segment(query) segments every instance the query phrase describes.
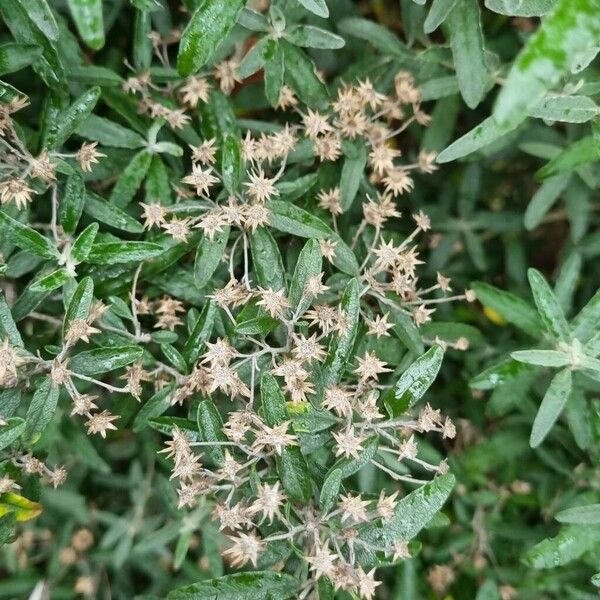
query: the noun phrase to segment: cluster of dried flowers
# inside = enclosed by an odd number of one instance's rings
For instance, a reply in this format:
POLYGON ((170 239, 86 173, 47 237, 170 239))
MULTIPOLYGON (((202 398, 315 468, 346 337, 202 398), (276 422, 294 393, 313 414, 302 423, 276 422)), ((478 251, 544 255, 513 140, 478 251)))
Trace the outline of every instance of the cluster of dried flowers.
MULTIPOLYGON (((214 504, 214 515, 231 542, 223 554, 233 566, 258 565, 269 544, 282 541, 299 550, 307 565, 301 598, 311 597, 320 577, 327 576, 335 587, 372 600, 377 586, 374 569, 364 570, 361 557, 368 551, 393 562, 410 556, 407 539, 383 546, 363 539, 364 528, 393 518, 402 484, 426 483, 411 474, 411 465, 433 475, 447 471, 446 461, 434 465, 420 458, 415 433, 436 432, 449 439, 456 434, 452 421, 428 405, 416 414, 389 419, 381 399, 393 389, 393 368, 377 356, 376 342, 395 328, 394 313, 412 318, 416 326, 428 322, 437 304, 458 299, 473 300, 471 292, 451 296, 450 280, 439 273, 435 284, 421 288, 417 272, 419 263, 418 236, 431 228, 426 214, 413 214, 414 228, 404 239, 384 228, 401 217, 399 197, 413 189, 413 172, 430 173, 435 169, 433 154, 421 153, 414 162, 405 162, 394 141, 413 122, 426 126, 429 119, 420 107, 420 95, 409 74, 400 72, 391 95, 380 94, 368 80, 341 86, 327 110, 302 109, 292 90, 284 86, 277 108, 296 115, 274 133, 254 137, 249 130, 240 142, 243 183, 234 192, 226 191, 217 160, 220 149, 216 138, 191 147, 191 169, 177 188, 179 202, 165 205, 159 198, 141 204, 141 215, 146 229, 159 228, 177 243, 185 244, 196 228, 208 242, 223 240, 223 259, 228 275, 225 284, 207 288, 207 311, 220 314, 221 326, 206 341, 187 373, 152 357, 152 330, 182 331, 187 306, 173 297, 147 298, 137 290, 138 268, 130 297, 133 332, 113 325, 109 306, 98 300, 64 326, 61 349, 51 360, 35 356, 4 338, 0 346, 0 387, 15 387, 45 372, 51 389, 65 389, 72 401, 71 415, 85 417, 87 432, 105 437, 118 420, 93 388, 145 398, 145 386, 169 390, 170 406, 200 401, 214 428, 213 439, 203 440, 174 424, 165 452, 173 464, 173 478, 178 479, 179 508, 192 507, 207 500, 214 504), (269 232, 288 158, 302 140, 308 143, 319 162, 338 161, 345 143, 360 140, 367 147, 369 180, 375 192, 364 199, 361 220, 345 242, 337 222, 346 209, 339 186, 318 191, 317 201, 332 232, 308 241, 298 260, 308 265, 290 281, 259 272, 258 242, 276 243, 269 232), (126 368, 121 387, 70 368, 71 356, 103 333, 115 333, 149 351, 126 368), (335 465, 370 464, 398 482, 398 490, 373 498, 338 489, 324 508, 306 457, 322 471, 335 465), (352 278, 336 266, 348 253, 362 258, 352 278), (308 483, 291 484, 285 469, 298 468, 308 483), (305 430, 307 418, 319 425, 305 430)), ((34 158, 20 141, 10 115, 27 103, 20 99, 0 107, 1 204, 26 208, 35 194, 51 189, 54 219, 59 201, 55 170, 59 160, 75 159, 86 172, 103 156, 93 144, 85 144, 74 154, 44 151, 34 158)), ((123 88, 137 99, 140 111, 177 129, 185 128, 198 104, 207 101, 214 84, 202 76, 191 77, 178 89, 156 87, 147 72, 128 79, 123 88)), ((15 453, 10 458, 11 465, 26 474, 38 473, 56 486, 67 477, 64 467, 50 468, 30 454, 15 453)), ((236 81, 236 60, 230 59, 216 68, 221 91, 230 92, 236 81)), ((58 248, 68 247, 73 241, 52 222, 50 229, 58 248)), ((16 479, 6 474, 0 480, 0 493, 18 490, 16 479)), ((34 311, 29 316, 61 329, 64 321, 34 311)), ((158 55, 164 54, 164 40, 153 40, 158 55)), ((453 347, 464 350, 468 342, 460 338, 453 347)))

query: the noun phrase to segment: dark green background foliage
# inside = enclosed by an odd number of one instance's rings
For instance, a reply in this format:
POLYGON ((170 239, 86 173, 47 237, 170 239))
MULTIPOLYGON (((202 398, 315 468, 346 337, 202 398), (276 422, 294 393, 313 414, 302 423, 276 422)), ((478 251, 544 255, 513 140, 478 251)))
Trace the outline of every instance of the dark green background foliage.
MULTIPOLYGON (((59 218, 64 231, 91 236, 81 240, 76 282, 92 277, 95 297, 112 304, 116 321, 129 318, 128 296, 137 261, 146 260, 139 283, 150 298, 167 293, 191 305, 190 329, 206 302, 203 288, 216 270, 193 265, 201 236, 196 229, 185 245, 143 231, 136 202, 157 196, 167 205, 186 170, 180 151, 211 133, 222 143, 241 128, 269 132, 278 118, 272 109, 284 80, 306 105, 318 107, 339 84, 367 78, 387 93, 398 70, 412 72, 432 121, 428 128, 411 126, 401 143, 402 152, 413 157, 421 150, 438 152, 439 170, 417 179, 414 191, 401 197, 399 206, 405 215, 421 210, 431 216, 433 236, 420 254, 429 277, 442 270, 456 289, 473 288, 479 302, 441 304, 433 321, 419 328, 424 340, 468 338, 468 351, 448 350, 426 400, 458 423, 455 440, 431 439, 425 449, 433 463, 447 456, 457 484, 441 512, 428 523, 413 558, 380 570, 378 597, 397 600, 445 597, 460 600, 596 598, 600 557, 600 510, 600 478, 600 349, 599 108, 600 1, 592 0, 274 0, 270 20, 246 9, 242 0, 184 0, 185 9, 167 0, 0 0, 0 103, 25 94, 31 104, 15 115, 20 137, 33 153, 43 148, 75 152, 84 140, 95 140, 106 157, 82 180, 67 159, 56 170, 62 201, 59 218), (120 87, 131 73, 149 69, 154 82, 167 86, 225 58, 236 46, 258 42, 240 68, 243 76, 229 97, 219 93, 201 116, 182 129, 154 131, 120 87), (186 28, 181 43, 169 46, 170 68, 152 58, 151 29, 167 36, 174 27, 186 28), (436 589, 436 565, 450 565, 454 578, 443 591, 436 589), (315 76, 311 60, 324 75, 327 87, 315 76), (153 135, 160 149, 143 149, 153 135), (270 35, 278 26, 284 37, 270 35)), ((167 463, 159 451, 168 422, 153 419, 167 410, 160 393, 140 405, 131 395, 116 395, 112 409, 120 417, 117 430, 104 439, 86 437, 82 423, 69 417, 67 398, 58 399, 39 382, 37 400, 25 385, 21 405, 14 390, 0 390, 0 415, 12 418, 0 430, 2 448, 19 442, 69 469, 68 481, 56 490, 27 478, 19 494, 43 505, 42 515, 16 527, 35 536, 25 564, 12 544, 0 549, 0 598, 26 598, 42 579, 51 585, 51 599, 73 598, 76 576, 91 574, 99 579, 98 598, 163 598, 173 589, 228 573, 215 544, 216 528, 205 505, 191 511, 179 510, 167 463), (75 530, 84 526, 92 529, 96 542, 77 569, 65 568, 58 556, 75 530)), ((38 308, 63 321, 60 287, 74 292, 73 275, 55 267, 60 258, 46 236, 33 236, 16 223, 50 223, 51 202, 42 192, 24 212, 8 204, 0 209, 0 285, 14 296, 10 308, 0 300, 0 338, 21 346, 16 320, 28 352, 56 355, 56 331, 26 317, 38 308)), ((248 574, 199 586, 189 599, 292 598, 295 582, 271 571, 262 576, 248 574)), ((346 148, 345 157, 293 188, 302 170, 290 166, 288 199, 313 212, 317 190, 340 178, 363 199, 370 183, 364 178, 347 181, 359 158, 346 148)), ((102 374, 140 358, 136 346, 116 351, 117 357, 78 356, 79 373, 102 374)), ((162 331, 152 343, 173 364, 195 362, 194 345, 162 331)), ((399 375, 422 353, 402 333, 386 359, 399 375)), ((366 468, 353 475, 354 488, 370 493, 388 485, 383 473, 366 468)), ((355 229, 361 217, 352 190, 340 231, 355 229)), ((0 540, 11 541, 15 516, 28 508, 16 508, 0 521, 0 540)), ((208 265, 222 250, 200 246, 208 265)), ((224 185, 237 187, 234 161, 224 185)), ((126 346, 104 333, 104 346, 126 346)), ((185 408, 167 414, 186 417, 185 408)), ((291 256, 302 247, 290 242, 291 256)))

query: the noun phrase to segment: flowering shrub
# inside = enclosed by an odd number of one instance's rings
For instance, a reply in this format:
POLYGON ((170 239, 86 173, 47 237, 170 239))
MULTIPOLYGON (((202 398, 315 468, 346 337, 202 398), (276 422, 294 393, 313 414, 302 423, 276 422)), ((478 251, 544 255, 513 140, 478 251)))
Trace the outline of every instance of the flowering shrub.
MULTIPOLYGON (((0 597, 167 597, 175 599, 360 598, 441 596, 454 587, 458 598, 510 598, 563 584, 529 584, 502 534, 490 542, 505 510, 528 566, 538 569, 594 558, 600 539, 587 525, 598 522, 594 477, 580 496, 572 496, 552 471, 572 472, 548 452, 519 465, 519 454, 569 434, 567 448, 594 456, 599 419, 588 401, 598 389, 600 303, 593 272, 585 276, 584 261, 599 245, 586 232, 596 217, 591 209, 580 217, 569 198, 596 188, 597 134, 593 82, 569 81, 568 69, 591 74, 600 26, 591 0, 532 3, 486 2, 487 14, 515 14, 522 38, 537 15, 547 15, 509 67, 484 49, 480 8, 476 2, 401 3, 403 44, 395 34, 396 9, 374 9, 364 20, 351 2, 190 0, 178 8, 153 0, 65 2, 3 0, 0 10, 8 42, 0 47, 0 441, 0 597), (527 232, 566 215, 549 211, 564 194, 572 235, 554 290, 537 268, 528 270, 536 310, 526 300, 477 279, 524 282, 527 232), (530 185, 532 164, 515 171, 493 153, 532 129, 521 150, 549 161, 538 174, 545 180, 523 212, 505 206, 521 180, 530 185), (461 98, 473 110, 496 83, 503 85, 493 114, 449 145, 461 98), (532 527, 522 509, 556 512, 566 525, 554 539, 546 525, 532 527), (523 350, 499 327, 509 322, 536 341, 523 350), (565 55, 550 69, 542 66, 550 35, 565 55), (554 121, 564 122, 573 144, 561 150, 554 121), (477 405, 484 390, 493 390, 486 421, 477 405), (450 47, 431 43, 422 31, 434 35, 440 24, 450 47), (542 367, 560 368, 548 386, 542 367), (469 155, 466 167, 443 164, 469 155), (505 572, 493 574, 496 552, 505 572), (563 407, 570 434, 559 424, 563 407), (565 77, 564 90, 547 92, 565 77), (531 116, 549 124, 529 126, 531 116)), ((576 581, 584 568, 578 563, 564 581, 576 581)), ((594 469, 579 465, 581 481, 594 469)), ((519 45, 500 55, 509 61, 519 45)))

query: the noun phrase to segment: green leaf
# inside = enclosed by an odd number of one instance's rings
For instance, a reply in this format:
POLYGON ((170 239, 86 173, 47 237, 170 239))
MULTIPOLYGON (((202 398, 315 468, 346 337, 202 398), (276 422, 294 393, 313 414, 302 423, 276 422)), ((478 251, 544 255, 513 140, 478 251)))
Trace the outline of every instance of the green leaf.
POLYGON ((222 260, 229 236, 230 230, 230 226, 224 226, 222 232, 216 232, 213 240, 203 236, 199 243, 196 251, 194 267, 194 273, 198 289, 202 289, 210 282, 212 277, 222 260))
POLYGON ((420 400, 435 380, 442 363, 444 352, 441 346, 434 345, 427 352, 416 359, 402 374, 396 385, 394 398, 386 401, 386 407, 393 418, 398 417, 420 400))
POLYGON ((358 458, 341 458, 332 466, 328 472, 328 475, 335 470, 339 470, 341 473, 341 478, 345 479, 356 473, 373 459, 377 451, 379 443, 379 439, 377 436, 373 436, 362 442, 363 449, 360 453, 358 458))
POLYGON ((82 176, 78 172, 68 177, 65 188, 60 201, 59 212, 59 217, 61 225, 66 232, 71 234, 75 232, 83 211, 85 202, 85 188, 82 176))
POLYGON ((59 37, 59 30, 54 16, 46 0, 17 0, 20 4, 25 6, 28 17, 49 41, 57 41, 59 37))
POLYGON ((67 333, 70 323, 74 320, 87 320, 93 299, 94 283, 90 277, 84 277, 75 289, 67 308, 63 324, 63 337, 67 333))
POLYGON ((85 202, 83 209, 88 215, 94 219, 112 227, 130 233, 142 233, 144 230, 141 224, 122 210, 107 202, 99 196, 96 195, 91 192, 87 191, 82 196, 85 202))
POLYGON ((501 315, 502 318, 516 326, 533 337, 538 337, 541 333, 542 324, 536 311, 525 301, 519 297, 509 292, 504 291, 482 282, 474 282, 471 286, 480 302, 485 306, 490 308, 501 315))
POLYGON ((309 105, 323 104, 328 98, 327 88, 316 75, 314 63, 311 60, 304 52, 285 40, 280 40, 280 46, 283 51, 285 70, 285 81, 296 93, 301 100, 309 105))
POLYGON ((59 256, 58 252, 50 240, 34 230, 9 216, 0 210, 0 225, 4 225, 9 237, 14 244, 20 248, 30 253, 43 258, 56 260, 59 256))
POLYGON ((85 43, 93 50, 98 50, 104 46, 105 42, 104 28, 102 6, 102 0, 67 0, 68 5, 80 36, 85 43))
POLYGON ((485 5, 488 9, 503 15, 512 16, 528 17, 541 16, 551 12, 558 0, 485 0, 485 5))
POLYGON ((88 257, 88 262, 92 264, 100 264, 107 265, 121 263, 144 261, 157 256, 165 250, 159 245, 151 242, 137 241, 123 241, 119 242, 107 242, 97 243, 93 245, 88 257))
POLYGON ((406 47, 394 33, 387 28, 370 20, 354 17, 341 19, 337 24, 337 29, 341 32, 346 34, 363 40, 371 44, 377 49, 383 53, 402 58, 411 57, 406 47))
POLYGON ((556 296, 541 273, 534 269, 528 269, 528 277, 535 303, 542 321, 546 330, 554 339, 565 342, 569 341, 571 336, 570 330, 559 302, 556 296))
POLYGON ((363 174, 367 160, 367 150, 365 144, 361 142, 349 143, 344 145, 344 151, 345 157, 340 180, 340 201, 343 211, 347 211, 351 206, 356 196, 363 174))
POLYGON ((239 189, 242 172, 242 164, 240 144, 239 138, 231 134, 225 134, 223 142, 221 146, 221 174, 224 186, 230 194, 234 194, 239 189))
POLYGON ((282 449, 281 456, 276 456, 276 463, 278 475, 283 485, 283 488, 290 498, 295 501, 301 503, 305 503, 310 500, 312 493, 312 485, 307 462, 298 446, 287 446, 282 449))
POLYGON ((202 351, 204 344, 211 336, 217 312, 216 306, 213 301, 206 302, 192 330, 189 337, 184 346, 182 352, 186 361, 190 366, 197 361, 202 351))
MULTIPOLYGON (((222 431, 223 423, 220 415, 213 401, 209 399, 204 399, 199 402, 197 412, 197 423, 201 441, 208 442, 224 442, 228 440, 222 431)), ((225 458, 224 447, 218 444, 201 446, 202 452, 208 456, 214 463, 218 465, 222 463, 225 458)))
POLYGON ((329 11, 325 0, 298 0, 299 4, 300 4, 309 11, 318 16, 326 19, 329 15, 329 11))
POLYGON ((168 600, 271 600, 275 599, 284 600, 295 597, 300 588, 300 580, 290 575, 269 571, 259 572, 238 573, 214 579, 209 579, 174 590, 167 595, 168 600))
POLYGON ((138 9, 135 13, 135 17, 133 29, 133 63, 136 71, 148 70, 151 65, 153 56, 153 48, 151 36, 152 28, 152 19, 150 10, 138 9))
POLYGON ((583 342, 589 341, 600 326, 600 289, 598 289, 594 295, 575 317, 572 322, 573 332, 573 336, 583 342))
POLYGON ((10 542, 13 534, 14 526, 16 521, 15 517, 14 512, 11 511, 6 514, 0 518, 0 547, 10 542))
POLYGON ((593 504, 589 505, 574 507, 563 510, 556 514, 555 519, 562 523, 582 524, 595 525, 600 524, 600 504, 593 504))
POLYGON ((6 419, 6 424, 0 427, 0 450, 3 450, 9 446, 17 440, 25 430, 26 425, 24 419, 17 417, 6 419))
POLYGON ((600 540, 600 528, 581 525, 570 525, 561 529, 560 533, 555 537, 543 540, 527 551, 523 558, 526 565, 534 569, 555 569, 560 566, 567 564, 577 559, 597 545, 600 540))
POLYGON ((416 355, 423 353, 424 349, 423 343, 419 331, 410 315, 400 309, 395 305, 388 304, 380 300, 379 303, 380 308, 384 314, 387 313, 390 317, 390 321, 394 326, 392 330, 394 333, 411 352, 416 355))
POLYGON ((338 498, 342 480, 342 471, 339 469, 334 469, 328 473, 321 488, 319 503, 320 508, 323 515, 327 514, 335 505, 338 498))
POLYGON ((469 386, 475 389, 484 390, 488 390, 493 389, 506 383, 515 380, 527 372, 531 371, 531 367, 525 363, 521 363, 513 359, 507 359, 486 369, 469 381, 469 386))
POLYGON ((169 384, 161 389, 147 400, 137 414, 133 422, 133 432, 137 433, 146 428, 149 424, 149 420, 161 416, 171 406, 170 402, 172 393, 174 388, 174 384, 169 384))
POLYGON ((524 218, 524 222, 526 229, 531 230, 537 227, 541 222, 544 217, 557 201, 569 183, 570 179, 570 175, 559 175, 546 180, 536 192, 529 203, 525 212, 524 218))
POLYGON ((281 424, 288 419, 288 415, 284 396, 278 383, 274 376, 269 373, 262 373, 260 382, 261 406, 267 426, 273 427, 281 424))
POLYGON ((109 202, 119 208, 125 208, 133 199, 142 182, 146 176, 152 160, 152 154, 147 150, 140 150, 132 159, 130 163, 126 166, 113 189, 110 198, 109 202))
POLYGON ((597 43, 600 36, 600 2, 596 0, 558 0, 552 12, 546 16, 541 25, 529 39, 515 61, 499 94, 494 111, 494 118, 500 123, 518 123, 526 117, 530 109, 538 103, 548 89, 555 85, 563 75, 576 69, 582 56, 587 54, 594 48, 598 51, 597 43))
POLYGON ((572 123, 581 123, 586 122, 598 116, 600 109, 591 99, 586 96, 577 95, 565 96, 553 94, 544 98, 529 111, 529 116, 542 119, 549 121, 556 121, 572 123))
POLYGON ((535 448, 540 445, 551 429, 569 398, 571 392, 572 382, 572 373, 570 369, 564 369, 556 374, 552 380, 544 397, 534 421, 530 439, 530 446, 535 448))
POLYGON ((5 493, 0 495, 0 518, 9 513, 13 514, 17 522, 25 522, 37 517, 42 511, 42 505, 17 494, 11 493, 5 493))
POLYGON ((136 132, 106 118, 92 114, 77 128, 76 133, 80 136, 86 139, 98 142, 104 146, 132 149, 136 149, 144 146, 146 142, 144 138, 136 132))
POLYGON ((100 96, 101 91, 99 87, 95 86, 84 92, 80 95, 66 111, 61 112, 56 121, 47 132, 45 138, 45 146, 50 149, 54 149, 60 147, 77 129, 89 116, 94 109, 100 96))
POLYGON ((0 293, 0 338, 7 338, 12 346, 23 347, 23 342, 12 315, 10 309, 7 304, 3 293, 0 293))
POLYGON ((587 136, 570 143, 563 151, 558 154, 536 173, 536 178, 540 179, 544 179, 558 175, 570 173, 579 167, 600 160, 600 151, 596 142, 592 136, 587 136))
POLYGON ((265 36, 255 43, 250 50, 246 53, 237 70, 238 77, 243 80, 251 76, 263 68, 268 58, 275 53, 277 46, 277 42, 269 36, 265 36))
POLYGON ((309 239, 304 246, 299 255, 290 285, 289 290, 289 299, 290 305, 297 315, 302 315, 311 303, 312 298, 304 296, 305 287, 307 282, 310 278, 318 275, 322 269, 322 256, 319 244, 316 239, 309 239))
POLYGON ((267 58, 264 67, 265 94, 270 106, 275 107, 279 100, 281 90, 284 84, 285 70, 284 55, 279 45, 277 45, 274 54, 267 58))
POLYGON ((32 282, 30 287, 31 291, 48 293, 64 285, 70 278, 70 276, 65 269, 61 268, 50 273, 32 282))
POLYGON ((339 383, 350 359, 357 333, 360 316, 360 308, 359 285, 357 279, 351 279, 344 290, 339 306, 348 319, 348 326, 345 331, 332 336, 329 343, 327 355, 322 367, 321 381, 322 389, 326 389, 332 385, 339 383))
POLYGON ((42 49, 37 46, 33 46, 10 43, 0 46, 0 75, 4 75, 10 73, 21 70, 35 61, 42 55, 42 49))
POLYGON ((257 229, 249 235, 250 246, 255 274, 258 285, 264 288, 268 288, 277 292, 285 288, 285 272, 283 266, 282 258, 276 242, 268 228, 264 227, 257 229))
POLYGON ((56 409, 59 393, 59 388, 53 385, 50 377, 46 377, 43 381, 37 388, 34 394, 26 415, 23 437, 29 443, 35 443, 52 418, 56 409))
POLYGON ((75 264, 83 263, 87 258, 90 252, 99 229, 98 223, 90 223, 79 235, 73 244, 70 255, 75 264))
POLYGON ((297 46, 304 47, 322 49, 339 49, 345 46, 345 42, 343 38, 329 31, 310 25, 298 25, 285 31, 285 37, 293 44, 297 46))
POLYGON ((553 350, 525 350, 510 353, 512 358, 520 362, 547 367, 562 367, 570 364, 571 360, 570 355, 564 352, 553 350))
POLYGON ((455 4, 445 21, 444 27, 450 42, 460 91, 463 98, 468 107, 475 108, 481 101, 485 95, 489 79, 484 50, 480 8, 477 0, 462 0, 455 4))
POLYGON ((436 161, 439 163, 446 163, 468 155, 502 138, 515 129, 515 126, 505 125, 499 125, 492 117, 488 117, 478 125, 460 138, 456 140, 441 152, 437 157, 436 161))
POLYGON ((140 346, 131 346, 109 347, 102 347, 82 352, 72 357, 69 361, 68 366, 73 372, 88 376, 107 372, 115 370, 130 364, 142 358, 143 350, 140 346))
POLYGON ((190 19, 182 35, 177 58, 177 69, 182 76, 187 76, 196 72, 208 62, 215 51, 236 23, 237 18, 246 0, 202 0, 190 19))
POLYGON ((435 31, 446 19, 456 4, 457 0, 433 0, 429 11, 424 23, 424 32, 429 34, 435 31))

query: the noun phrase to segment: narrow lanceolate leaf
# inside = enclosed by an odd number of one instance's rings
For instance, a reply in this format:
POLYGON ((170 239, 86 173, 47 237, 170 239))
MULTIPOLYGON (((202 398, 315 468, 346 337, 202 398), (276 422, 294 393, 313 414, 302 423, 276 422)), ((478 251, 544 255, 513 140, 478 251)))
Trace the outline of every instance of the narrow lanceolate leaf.
POLYGON ((343 210, 346 211, 350 208, 356 196, 363 174, 367 160, 367 150, 364 143, 357 142, 352 144, 350 143, 344 145, 344 151, 345 157, 340 180, 340 203, 343 210))
POLYGON ((300 581, 291 575, 269 571, 262 572, 258 571, 228 575, 215 579, 209 579, 174 590, 168 594, 167 600, 266 600, 270 599, 285 600, 296 597, 301 585, 300 581))
POLYGON ((99 196, 87 190, 82 196, 84 202, 83 209, 89 216, 98 221, 113 228, 130 233, 139 233, 143 232, 143 225, 124 211, 105 201, 99 196))
POLYGON ((452 9, 444 23, 444 27, 449 37, 460 91, 465 103, 471 108, 475 108, 484 97, 488 83, 489 76, 485 60, 480 8, 477 0, 459 0, 452 9))
POLYGON ((8 338, 8 340, 12 346, 23 347, 23 342, 12 315, 10 309, 7 304, 3 293, 0 293, 0 339, 8 338))
POLYGON ((424 23, 424 29, 425 33, 429 34, 436 30, 446 19, 452 10, 457 1, 458 0, 433 0, 427 16, 424 23))
POLYGON ((311 59, 303 51, 283 39, 280 44, 283 51, 285 70, 285 81, 296 93, 302 101, 310 105, 315 105, 322 104, 328 100, 328 92, 326 87, 318 77, 315 71, 315 66, 311 59))
POLYGON ((327 514, 336 504, 338 499, 342 480, 342 471, 339 469, 334 469, 333 471, 329 472, 321 487, 319 502, 320 508, 323 514, 327 514))
POLYGON ((346 330, 335 335, 333 335, 329 344, 327 356, 323 364, 322 373, 322 384, 323 390, 330 386, 339 382, 343 374, 350 359, 352 349, 356 338, 360 316, 360 308, 359 287, 357 279, 352 279, 347 285, 342 296, 340 304, 340 310, 344 313, 348 320, 348 326, 346 330))
POLYGON ((446 163, 468 155, 481 149, 501 139, 516 128, 510 125, 499 125, 492 117, 488 117, 473 129, 455 141, 442 151, 436 159, 438 163, 446 163))
POLYGON ((336 24, 339 31, 346 34, 363 40, 371 44, 377 49, 383 53, 402 58, 412 57, 407 48, 395 34, 387 28, 372 21, 365 19, 351 17, 343 19, 336 24))
POLYGON ((103 347, 90 350, 84 351, 74 356, 69 360, 68 365, 69 369, 76 373, 84 375, 91 375, 108 372, 125 366, 130 364, 141 358, 143 354, 143 348, 136 346, 123 346, 119 347, 103 347))
POLYGON ((22 418, 14 417, 7 420, 5 425, 0 426, 0 450, 5 449, 18 439, 25 430, 25 422, 22 418))
POLYGON ((517 361, 539 366, 550 367, 561 367, 565 366, 571 362, 570 355, 564 352, 553 350, 524 350, 511 353, 511 357, 517 361))
POLYGON ((302 315, 308 307, 312 299, 310 295, 305 294, 306 284, 310 278, 318 276, 322 268, 322 256, 319 244, 316 239, 309 239, 306 243, 299 255, 289 289, 289 301, 293 311, 298 315, 302 315))
POLYGON ((62 268, 54 271, 32 282, 30 287, 31 291, 47 293, 59 288, 67 282, 70 278, 70 276, 66 270, 62 268))
POLYGON ((77 286, 72 296, 66 311, 63 326, 63 335, 67 333, 70 323, 74 320, 83 320, 87 319, 93 299, 94 284, 91 277, 84 277, 77 286))
POLYGON ((68 0, 68 5, 80 36, 89 47, 94 50, 98 50, 104 46, 105 41, 103 17, 102 6, 102 0, 68 0))
POLYGON ((441 346, 434 345, 424 354, 416 359, 404 372, 396 385, 394 398, 386 402, 386 406, 393 419, 399 416, 421 399, 436 378, 442 363, 444 352, 441 346))
POLYGON ((4 226, 4 232, 6 232, 13 243, 20 248, 30 253, 45 259, 57 259, 60 255, 50 240, 33 229, 12 218, 0 210, 0 225, 4 226))
POLYGON ((600 325, 600 288, 577 315, 572 322, 573 330, 573 336, 583 342, 588 342, 597 331, 600 325))
POLYGON ((546 179, 555 175, 568 174, 580 167, 600 160, 600 148, 598 144, 592 136, 585 136, 571 143, 567 147, 554 157, 543 167, 536 174, 536 179, 546 179))
POLYGON ((99 87, 93 87, 81 94, 65 112, 58 115, 56 121, 47 133, 45 141, 45 146, 52 149, 60 147, 89 116, 97 104, 101 91, 99 87))
POLYGON ((546 16, 541 25, 531 37, 515 61, 499 94, 494 111, 494 118, 500 123, 518 123, 526 117, 530 109, 538 103, 545 93, 559 81, 562 75, 575 70, 582 56, 598 50, 598 40, 600 36, 600 0, 558 0, 554 10, 546 16))
POLYGON ((216 49, 235 25, 238 15, 245 3, 245 0, 202 0, 189 21, 182 35, 177 58, 177 69, 181 75, 186 76, 194 73, 207 63, 216 49))
POLYGON ((210 281, 214 273, 223 259, 224 252, 229 236, 230 230, 230 226, 223 226, 223 231, 215 233, 213 241, 207 237, 203 237, 199 242, 196 253, 194 267, 194 273, 198 289, 203 289, 210 281))
POLYGON ((46 377, 42 383, 37 387, 30 404, 25 421, 25 430, 23 436, 28 443, 34 443, 49 423, 53 416, 56 409, 59 393, 59 388, 53 385, 50 377, 46 377))
POLYGON ((534 269, 528 269, 528 277, 535 303, 542 321, 547 331, 554 339, 565 342, 569 341, 571 336, 569 327, 562 309, 556 296, 541 273, 534 269))
POLYGON ((598 116, 600 109, 593 100, 586 96, 575 95, 571 96, 564 96, 554 94, 544 98, 529 111, 529 116, 542 119, 549 121, 556 121, 574 123, 581 123, 586 122, 598 116))
POLYGON ((59 36, 59 30, 54 16, 48 4, 47 0, 17 0, 20 4, 26 7, 27 14, 29 18, 39 31, 43 33, 48 40, 57 41, 59 36))
POLYGON ((556 519, 560 522, 564 523, 583 524, 588 524, 592 525, 600 524, 600 504, 591 504, 589 505, 581 506, 565 509, 556 514, 556 519))
MULTIPOLYGON (((208 399, 203 399, 198 403, 197 418, 198 430, 201 441, 208 442, 224 442, 228 440, 222 431, 223 422, 217 408, 212 400, 208 399)), ((203 446, 202 450, 214 463, 218 465, 222 463, 225 457, 224 448, 226 447, 216 443, 213 445, 203 446)))
POLYGON ((525 226, 528 230, 532 230, 537 227, 548 212, 554 205, 566 188, 570 180, 570 175, 560 175, 546 180, 536 192, 527 207, 524 217, 524 222, 525 226))
POLYGON ((299 25, 286 31, 286 38, 292 43, 297 46, 303 47, 323 49, 338 49, 344 47, 345 43, 343 38, 333 33, 315 26, 307 25, 299 25))
POLYGON ((32 519, 38 516, 42 511, 42 505, 17 494, 11 493, 0 494, 0 517, 10 513, 14 514, 16 522, 24 522, 32 519))
POLYGON ((224 186, 232 195, 239 189, 242 172, 242 164, 240 142, 238 137, 231 134, 225 134, 221 149, 221 174, 224 186))
POLYGON ((530 438, 530 443, 531 447, 538 447, 547 435, 562 411, 570 396, 572 384, 572 373, 570 369, 566 368, 555 375, 550 384, 546 392, 535 419, 530 438))
MULTIPOLYGON (((311 480, 306 460, 298 446, 287 446, 282 449, 281 456, 276 457, 276 464, 278 473, 287 494, 294 500, 298 502, 305 502, 309 500, 312 490, 311 480)), ((276 379, 270 373, 263 373, 260 383, 261 406, 265 420, 271 428, 284 422, 289 419, 283 393, 276 379)))
POLYGON ((159 245, 151 242, 137 241, 125 241, 121 242, 104 242, 94 244, 88 256, 88 262, 94 264, 112 264, 143 261, 157 256, 163 252, 163 248, 159 245))
POLYGON ((108 119, 92 114, 78 127, 76 133, 80 136, 90 140, 95 141, 104 146, 133 149, 141 148, 145 144, 145 140, 140 134, 117 123, 108 119))
POLYGON ((325 0, 298 0, 299 4, 300 4, 309 11, 320 17, 325 18, 329 17, 329 11, 325 0))
POLYGON ((527 551, 523 558, 524 563, 534 569, 555 569, 560 566, 574 561, 593 548, 600 542, 600 528, 574 524, 563 527, 557 536, 543 540, 527 551))
POLYGON ((256 231, 250 234, 249 238, 253 264, 258 285, 264 288, 269 288, 275 291, 279 291, 285 288, 285 272, 283 267, 283 263, 279 249, 275 240, 270 232, 267 228, 258 228, 256 231))
POLYGON ((71 258, 75 264, 83 263, 87 258, 90 252, 99 229, 98 223, 90 223, 79 235, 73 244, 70 254, 71 258))
POLYGON ((498 313, 507 321, 515 325, 533 337, 538 337, 542 330, 542 323, 536 311, 526 301, 515 295, 482 282, 474 282, 471 287, 475 292, 479 300, 483 305, 492 309, 498 313))
POLYGON ((118 180, 111 193, 110 199, 110 203, 115 205, 119 208, 125 208, 133 199, 135 194, 139 188, 147 173, 152 159, 152 154, 147 150, 142 150, 132 158, 131 162, 127 165, 118 180))
POLYGON ((37 46, 10 43, 0 46, 0 76, 18 71, 31 64, 41 56, 42 50, 37 46))
POLYGON ((552 11, 558 0, 485 0, 485 5, 488 9, 503 15, 526 17, 542 16, 552 11))
POLYGON ((60 224, 67 233, 71 233, 75 232, 78 223, 84 209, 85 199, 85 188, 83 178, 78 172, 68 177, 63 193, 60 199, 59 214, 60 224))
POLYGON ((212 332, 217 311, 216 305, 212 301, 208 301, 204 306, 197 320, 183 349, 183 355, 189 365, 195 363, 202 352, 203 345, 209 339, 212 332))

